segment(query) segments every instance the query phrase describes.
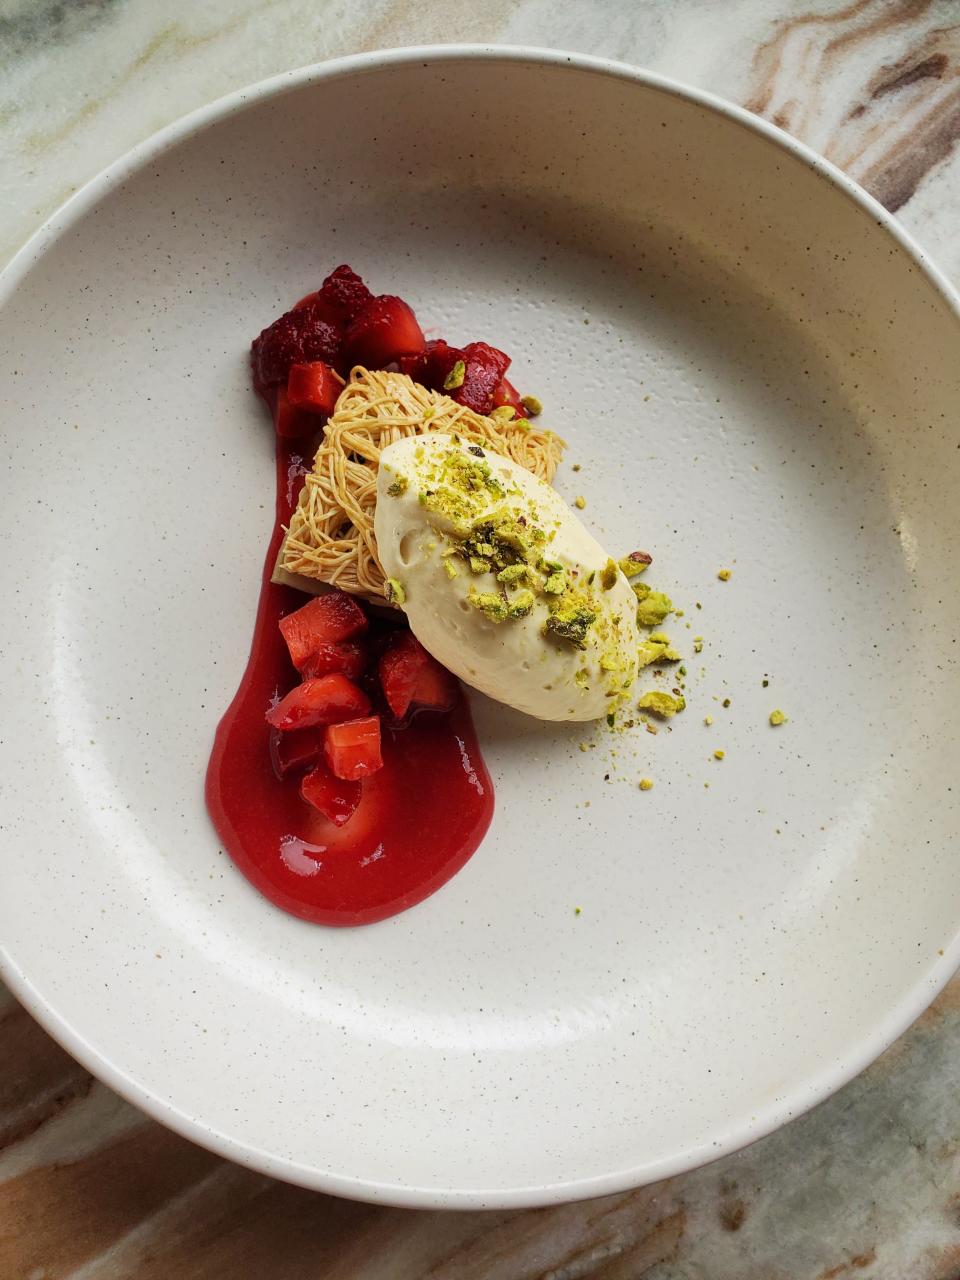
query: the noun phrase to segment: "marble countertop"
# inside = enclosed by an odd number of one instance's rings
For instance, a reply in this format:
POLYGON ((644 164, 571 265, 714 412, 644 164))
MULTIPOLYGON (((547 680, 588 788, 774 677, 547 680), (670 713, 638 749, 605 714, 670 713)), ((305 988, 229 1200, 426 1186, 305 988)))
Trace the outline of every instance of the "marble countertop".
MULTIPOLYGON (((957 1280, 960 1275, 960 977, 914 1027, 867 1072, 818 1109, 744 1152, 666 1183, 605 1199, 539 1211, 450 1214, 394 1210, 348 1203, 290 1187, 225 1162, 147 1120, 80 1069, 0 987, 0 1280, 230 1278, 357 1280, 714 1280, 957 1280)), ((436 42, 501 42, 564 47, 641 64, 741 102, 825 153, 898 214, 954 281, 960 283, 960 0, 565 0, 446 0, 164 0, 0 0, 0 263, 73 190, 119 154, 169 121, 234 88, 307 62, 379 47, 436 42)))

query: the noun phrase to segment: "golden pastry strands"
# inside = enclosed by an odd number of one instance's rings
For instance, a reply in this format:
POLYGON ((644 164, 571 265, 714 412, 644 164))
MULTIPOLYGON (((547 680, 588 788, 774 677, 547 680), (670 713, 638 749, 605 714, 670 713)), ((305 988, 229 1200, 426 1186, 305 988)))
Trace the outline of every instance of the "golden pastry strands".
POLYGON ((278 564, 282 570, 321 581, 382 604, 385 577, 378 561, 374 525, 380 451, 399 439, 431 432, 454 432, 516 462, 546 482, 551 483, 566 443, 551 431, 539 428, 529 420, 504 420, 482 416, 441 393, 428 390, 401 373, 368 370, 357 365, 340 396, 286 532, 278 564))

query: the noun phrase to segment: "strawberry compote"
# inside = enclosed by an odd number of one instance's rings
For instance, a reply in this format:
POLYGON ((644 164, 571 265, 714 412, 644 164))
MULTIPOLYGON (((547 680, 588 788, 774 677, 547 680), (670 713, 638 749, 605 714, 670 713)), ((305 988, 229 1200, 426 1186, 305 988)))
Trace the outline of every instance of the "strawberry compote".
POLYGON ((277 434, 276 525, 267 553, 250 657, 237 692, 217 730, 206 778, 207 808, 225 848, 241 871, 272 903, 308 921, 337 926, 372 923, 402 911, 433 893, 461 867, 479 845, 493 816, 493 790, 478 747, 466 699, 458 683, 425 653, 405 628, 366 614, 339 592, 339 605, 304 608, 308 596, 270 581, 284 529, 297 502, 308 457, 352 362, 362 360, 372 367, 417 362, 415 376, 442 375, 452 357, 464 366, 463 392, 486 410, 517 395, 503 377, 509 358, 480 342, 460 349, 425 342, 413 311, 399 297, 373 296, 352 269, 343 265, 258 337, 251 349, 255 388, 272 409, 277 434), (338 626, 352 612, 354 621, 343 634, 328 634, 311 650, 317 616, 337 614, 338 626))
POLYGON ((301 797, 297 775, 277 777, 271 761, 265 712, 297 679, 277 623, 307 599, 299 591, 270 582, 282 531, 296 500, 302 474, 295 446, 277 439, 277 525, 268 552, 249 662, 235 697, 218 728, 206 778, 206 806, 226 850, 247 878, 276 905, 306 920, 327 925, 355 925, 379 921, 423 900, 455 874, 477 848, 489 825, 493 810, 493 788, 480 754, 465 697, 458 688, 452 712, 420 714, 402 728, 383 722, 383 768, 364 781, 359 805, 347 824, 339 828, 301 797))

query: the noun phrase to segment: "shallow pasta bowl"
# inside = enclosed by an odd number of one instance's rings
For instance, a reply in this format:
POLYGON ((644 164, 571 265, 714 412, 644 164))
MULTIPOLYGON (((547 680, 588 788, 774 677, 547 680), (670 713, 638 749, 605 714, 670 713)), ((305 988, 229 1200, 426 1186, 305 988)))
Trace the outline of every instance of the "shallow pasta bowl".
POLYGON ((893 220, 842 176, 776 130, 723 103, 635 69, 551 52, 446 48, 371 55, 296 72, 215 104, 161 134, 85 187, 24 249, 0 281, 0 371, 6 392, 0 513, 2 599, 2 974, 34 1014, 86 1066, 152 1115, 224 1155, 309 1187, 405 1205, 528 1205, 605 1193, 671 1175, 761 1136, 847 1081, 919 1015, 960 959, 960 879, 956 874, 960 603, 952 587, 960 529, 958 301, 893 220), (613 550, 649 549, 657 581, 686 612, 672 627, 688 656, 688 709, 667 731, 607 736, 540 724, 477 699, 474 715, 498 795, 492 830, 461 874, 416 909, 367 929, 328 931, 288 917, 260 898, 221 852, 203 807, 203 775, 214 729, 243 667, 271 514, 272 439, 247 383, 250 336, 341 260, 413 303, 422 319, 455 341, 479 336, 512 352, 517 383, 537 394, 571 447, 557 484, 613 550))

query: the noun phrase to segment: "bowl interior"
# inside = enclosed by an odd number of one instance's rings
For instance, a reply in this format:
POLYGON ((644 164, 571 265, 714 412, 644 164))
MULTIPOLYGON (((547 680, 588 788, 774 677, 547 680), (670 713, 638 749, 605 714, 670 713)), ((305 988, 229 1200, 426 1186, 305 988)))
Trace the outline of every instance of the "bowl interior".
POLYGON ((316 75, 188 134, 110 186, 36 253, 0 314, 0 375, 8 391, 0 507, 4 620, 1 669, 4 884, 0 920, 8 971, 72 1049, 154 1113, 236 1157, 314 1186, 405 1203, 523 1203, 595 1193, 657 1177, 753 1138, 838 1084, 916 1014, 942 979, 960 912, 952 845, 957 827, 957 530, 957 317, 915 261, 866 210, 803 160, 734 118, 655 84, 554 60, 439 55, 316 75), (657 735, 543 725, 476 698, 477 725, 498 793, 494 826, 467 868, 426 903, 377 927, 333 932, 286 917, 253 892, 219 848, 203 807, 202 778, 213 732, 243 670, 272 510, 272 433, 247 384, 249 338, 343 260, 380 290, 405 296, 432 334, 496 343, 571 447, 558 481, 615 555, 641 546, 655 556, 648 578, 686 611, 668 629, 687 656, 689 710, 657 735))

